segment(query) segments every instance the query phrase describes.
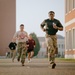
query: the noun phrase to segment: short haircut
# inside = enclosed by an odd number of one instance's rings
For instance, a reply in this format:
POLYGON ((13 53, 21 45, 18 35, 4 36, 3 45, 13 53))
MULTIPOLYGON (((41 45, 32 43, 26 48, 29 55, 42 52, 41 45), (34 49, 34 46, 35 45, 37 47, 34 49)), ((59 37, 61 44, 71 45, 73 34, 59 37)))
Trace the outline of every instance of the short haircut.
POLYGON ((55 12, 53 11, 49 11, 48 15, 49 14, 51 14, 51 13, 55 14, 55 12))
POLYGON ((25 25, 23 24, 21 24, 20 27, 25 25))

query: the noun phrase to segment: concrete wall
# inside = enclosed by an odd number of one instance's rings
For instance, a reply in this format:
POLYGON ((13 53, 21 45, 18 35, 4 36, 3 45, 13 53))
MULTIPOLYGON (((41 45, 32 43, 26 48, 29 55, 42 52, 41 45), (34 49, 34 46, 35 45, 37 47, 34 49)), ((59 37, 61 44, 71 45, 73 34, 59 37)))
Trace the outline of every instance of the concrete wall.
POLYGON ((0 55, 5 55, 5 54, 8 50, 8 45, 10 42, 14 33, 15 33, 16 29, 16 0, 0 0, 0 55))

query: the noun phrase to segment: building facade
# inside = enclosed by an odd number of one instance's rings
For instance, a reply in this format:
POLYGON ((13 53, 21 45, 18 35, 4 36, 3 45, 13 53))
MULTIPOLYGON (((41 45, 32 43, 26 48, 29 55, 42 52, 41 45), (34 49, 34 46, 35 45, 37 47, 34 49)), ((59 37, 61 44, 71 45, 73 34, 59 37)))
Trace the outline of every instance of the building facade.
POLYGON ((40 50, 37 56, 39 58, 44 58, 46 55, 46 48, 45 41, 45 37, 38 37, 38 38, 40 45, 40 50))
POLYGON ((65 58, 71 58, 75 59, 75 0, 65 0, 65 37, 66 35, 65 40, 65 58))
POLYGON ((58 51, 58 53, 57 57, 64 57, 65 53, 65 38, 63 36, 59 35, 58 34, 57 39, 58 51))
POLYGON ((0 0, 0 56, 4 56, 5 55, 7 51, 9 51, 8 45, 11 41, 14 34, 16 30, 16 0, 0 0))

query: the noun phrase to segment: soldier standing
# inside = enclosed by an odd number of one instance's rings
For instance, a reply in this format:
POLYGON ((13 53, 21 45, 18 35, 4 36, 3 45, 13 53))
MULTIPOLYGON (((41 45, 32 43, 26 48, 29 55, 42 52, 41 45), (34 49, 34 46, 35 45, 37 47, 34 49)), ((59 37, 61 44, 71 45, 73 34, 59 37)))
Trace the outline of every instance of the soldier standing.
POLYGON ((26 41, 28 41, 28 35, 26 31, 24 31, 24 25, 22 23, 20 26, 20 31, 16 32, 14 35, 13 39, 16 39, 17 41, 17 45, 18 57, 17 59, 19 62, 21 57, 21 62, 23 67, 24 65, 26 54, 27 48, 26 41))
POLYGON ((59 20, 58 20, 54 18, 55 14, 55 12, 53 11, 51 11, 47 14, 49 15, 49 19, 45 19, 41 24, 41 27, 44 32, 46 32, 46 41, 48 53, 48 58, 50 62, 51 65, 52 63, 52 69, 54 69, 56 65, 55 60, 55 54, 59 53, 58 52, 57 43, 57 38, 56 33, 59 31, 57 30, 62 31, 63 31, 63 27, 59 20))

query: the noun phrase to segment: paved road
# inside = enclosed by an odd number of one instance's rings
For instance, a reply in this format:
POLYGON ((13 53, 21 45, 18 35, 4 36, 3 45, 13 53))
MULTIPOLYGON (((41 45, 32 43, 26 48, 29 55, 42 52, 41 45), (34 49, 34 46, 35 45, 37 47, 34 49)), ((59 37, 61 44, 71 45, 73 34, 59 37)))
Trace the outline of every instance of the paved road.
POLYGON ((11 62, 11 59, 0 59, 0 75, 75 75, 75 63, 71 62, 73 63, 69 62, 64 62, 60 61, 62 62, 57 61, 57 65, 55 69, 51 69, 51 65, 50 67, 48 60, 47 62, 47 59, 33 59, 31 63, 28 63, 26 59, 26 62, 24 67, 21 66, 21 63, 16 61, 16 58, 14 63, 11 62))

